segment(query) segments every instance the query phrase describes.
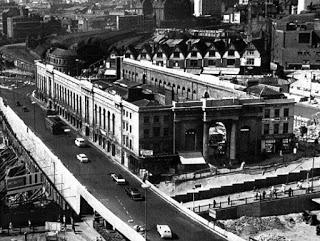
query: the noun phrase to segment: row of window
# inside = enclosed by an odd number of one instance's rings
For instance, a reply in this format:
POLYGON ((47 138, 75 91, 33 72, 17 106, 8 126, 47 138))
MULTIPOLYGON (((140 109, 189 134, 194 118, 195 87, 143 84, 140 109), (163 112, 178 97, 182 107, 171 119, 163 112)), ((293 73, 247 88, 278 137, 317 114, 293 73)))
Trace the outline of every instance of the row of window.
POLYGON ((81 114, 82 112, 82 100, 81 96, 73 92, 66 88, 61 85, 55 83, 54 85, 55 95, 58 100, 61 101, 68 106, 70 106, 72 109, 74 111, 81 114))
MULTIPOLYGON (((161 128, 159 127, 154 127, 151 129, 144 129, 144 138, 156 137, 160 137, 161 135, 161 128), (151 132, 152 129, 152 134, 151 132)), ((168 127, 164 127, 162 132, 162 136, 165 137, 169 136, 169 129, 168 127)))
POLYGON ((273 133, 271 133, 271 129, 270 131, 271 124, 264 124, 264 133, 265 135, 269 134, 287 134, 289 130, 288 131, 289 125, 288 123, 283 123, 282 126, 282 133, 280 133, 280 125, 279 123, 275 123, 274 125, 273 123, 273 133))
MULTIPOLYGON (((221 54, 214 50, 209 50, 208 53, 208 57, 216 57, 217 52, 219 55, 221 54)), ((172 53, 171 57, 174 58, 180 58, 181 56, 181 52, 176 51, 172 53)), ((163 58, 164 57, 164 53, 162 52, 156 52, 153 57, 159 58, 163 58)), ((228 50, 227 53, 228 56, 235 56, 235 50, 228 50)), ((191 51, 190 54, 191 57, 197 57, 198 55, 198 51, 191 51)), ((145 59, 147 58, 147 54, 145 53, 140 53, 140 57, 141 59, 145 59)), ((125 56, 125 58, 130 58, 132 57, 131 53, 126 53, 125 56)), ((247 50, 247 55, 254 55, 254 51, 250 50, 248 52, 247 50)), ((152 54, 149 56, 152 57, 152 54)))
POLYGON ((128 132, 132 133, 132 127, 128 122, 124 121, 123 120, 122 126, 123 130, 130 131, 128 132))
MULTIPOLYGON (((280 109, 274 109, 273 116, 271 116, 271 109, 265 109, 264 114, 264 118, 269 118, 273 117, 277 118, 280 117, 280 109)), ((289 108, 284 108, 283 111, 283 117, 289 117, 289 108)))
POLYGON ((110 112, 109 109, 107 112, 105 108, 98 107, 95 103, 94 112, 94 119, 93 123, 103 129, 108 131, 108 132, 112 131, 112 134, 115 135, 115 125, 116 121, 115 118, 115 114, 110 112))
MULTIPOLYGON (((156 116, 150 117, 152 116, 144 116, 144 124, 147 124, 152 122, 155 123, 159 123, 160 121, 160 116, 154 115, 156 116)), ((165 123, 169 123, 170 117, 169 115, 164 115, 163 118, 163 122, 165 123)))

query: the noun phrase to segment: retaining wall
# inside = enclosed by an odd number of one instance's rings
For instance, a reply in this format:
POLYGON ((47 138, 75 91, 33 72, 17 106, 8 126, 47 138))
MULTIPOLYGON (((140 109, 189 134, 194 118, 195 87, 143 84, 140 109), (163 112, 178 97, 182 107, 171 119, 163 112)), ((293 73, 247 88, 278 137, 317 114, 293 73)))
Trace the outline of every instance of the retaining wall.
POLYGON ((320 192, 316 193, 312 193, 304 195, 290 197, 263 201, 231 207, 219 209, 210 209, 210 215, 220 220, 227 219, 234 219, 239 218, 242 216, 246 216, 261 217, 268 216, 283 215, 293 213, 297 213, 302 212, 306 210, 318 210, 320 206, 316 203, 311 200, 314 198, 320 198, 320 192))
MULTIPOLYGON (((306 179, 309 171, 305 170, 300 170, 302 171, 292 172, 286 175, 282 174, 272 177, 267 177, 263 179, 258 179, 251 181, 246 181, 242 183, 239 183, 227 186, 222 186, 218 188, 212 188, 208 190, 201 190, 194 194, 194 200, 199 200, 208 199, 216 197, 223 196, 235 193, 243 192, 248 191, 252 191, 255 186, 257 189, 281 184, 289 182, 297 181, 302 179, 306 179)), ((186 193, 188 194, 177 195, 172 197, 177 201, 185 203, 193 201, 193 193, 186 193)), ((313 176, 320 176, 320 168, 313 168, 313 176)))

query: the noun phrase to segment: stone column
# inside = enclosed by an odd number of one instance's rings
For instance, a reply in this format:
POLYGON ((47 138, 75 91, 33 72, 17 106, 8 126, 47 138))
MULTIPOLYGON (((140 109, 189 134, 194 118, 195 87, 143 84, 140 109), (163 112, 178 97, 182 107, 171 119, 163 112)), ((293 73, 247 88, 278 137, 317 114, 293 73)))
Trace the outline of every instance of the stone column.
POLYGON ((236 122, 233 121, 232 124, 231 128, 230 141, 230 165, 236 158, 236 122))

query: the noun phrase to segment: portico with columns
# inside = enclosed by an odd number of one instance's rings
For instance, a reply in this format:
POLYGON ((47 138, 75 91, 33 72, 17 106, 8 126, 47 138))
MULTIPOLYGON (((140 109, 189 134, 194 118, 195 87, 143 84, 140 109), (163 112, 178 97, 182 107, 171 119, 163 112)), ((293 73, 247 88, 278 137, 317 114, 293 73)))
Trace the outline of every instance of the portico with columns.
POLYGON ((184 103, 180 102, 174 103, 173 109, 174 113, 174 133, 173 144, 176 153, 183 152, 201 152, 207 163, 218 164, 221 158, 214 154, 214 146, 211 139, 210 128, 214 127, 218 123, 225 128, 225 138, 223 142, 225 147, 223 158, 228 161, 230 165, 241 162, 258 155, 260 153, 261 133, 261 127, 262 111, 264 103, 260 100, 244 99, 229 99, 221 100, 204 98, 199 101, 187 102, 184 103))

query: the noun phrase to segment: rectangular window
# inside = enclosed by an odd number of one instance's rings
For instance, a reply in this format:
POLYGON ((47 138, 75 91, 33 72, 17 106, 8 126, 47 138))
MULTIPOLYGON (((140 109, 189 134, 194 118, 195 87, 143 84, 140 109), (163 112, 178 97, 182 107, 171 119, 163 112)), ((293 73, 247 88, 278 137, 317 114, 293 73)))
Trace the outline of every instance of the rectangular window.
POLYGON ((157 53, 157 57, 160 58, 162 58, 162 53, 157 53))
POLYGON ((128 131, 129 127, 128 123, 126 123, 126 131, 128 131))
POLYGON ((144 138, 148 138, 149 136, 149 129, 144 129, 144 138))
POLYGON ((288 117, 289 115, 289 108, 284 108, 284 117, 288 117))
POLYGON ((154 123, 158 123, 159 121, 159 116, 154 116, 154 123))
POLYGON ((264 118, 270 118, 270 109, 265 109, 264 116, 264 118))
POLYGON ((180 56, 180 52, 174 52, 173 55, 174 58, 179 58, 180 56))
POLYGON ((146 53, 141 53, 141 58, 145 59, 146 57, 146 53))
POLYGON ((153 136, 155 137, 159 137, 160 135, 160 127, 154 127, 153 130, 153 136))
POLYGON ((275 134, 279 134, 279 124, 274 124, 273 133, 275 134))
POLYGON ((130 120, 132 117, 132 113, 130 113, 129 116, 130 120))
POLYGON ((234 50, 229 50, 228 53, 229 56, 234 56, 235 52, 234 50))
POLYGON ((163 131, 163 136, 169 136, 169 128, 164 128, 163 131))
POLYGON ((128 53, 126 53, 125 56, 125 58, 130 58, 130 54, 128 53))
POLYGON ((122 127, 123 125, 123 131, 125 129, 126 125, 126 124, 123 120, 122 127))
POLYGON ((275 109, 274 112, 274 117, 279 117, 280 115, 280 109, 275 109))
POLYGON ((235 65, 235 59, 227 59, 227 65, 235 65))
POLYGON ((298 43, 306 43, 306 44, 310 42, 310 33, 299 33, 298 39, 298 43))
POLYGON ((246 65, 254 65, 254 59, 250 58, 248 58, 246 63, 248 64, 246 65))
POLYGON ((191 53, 191 57, 197 57, 197 52, 196 51, 192 51, 191 53))
POLYGON ((164 122, 167 123, 169 122, 170 116, 169 115, 165 115, 164 118, 164 122))
POLYGON ((150 119, 148 116, 145 116, 144 119, 144 123, 149 123, 150 119))
POLYGON ((196 60, 190 60, 190 67, 197 67, 198 65, 198 61, 196 60))
POLYGON ((288 132, 288 123, 283 123, 283 134, 289 133, 288 132))
POLYGON ((264 124, 264 132, 265 136, 267 134, 269 134, 269 124, 264 124))
POLYGON ((130 124, 129 128, 129 132, 132 133, 132 126, 130 124))
POLYGON ((130 138, 130 141, 129 148, 132 149, 132 140, 130 138))
POLYGON ((215 57, 216 52, 214 50, 210 50, 209 53, 209 57, 215 57))
POLYGON ((215 60, 208 60, 208 66, 215 66, 215 60))

